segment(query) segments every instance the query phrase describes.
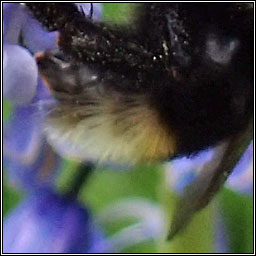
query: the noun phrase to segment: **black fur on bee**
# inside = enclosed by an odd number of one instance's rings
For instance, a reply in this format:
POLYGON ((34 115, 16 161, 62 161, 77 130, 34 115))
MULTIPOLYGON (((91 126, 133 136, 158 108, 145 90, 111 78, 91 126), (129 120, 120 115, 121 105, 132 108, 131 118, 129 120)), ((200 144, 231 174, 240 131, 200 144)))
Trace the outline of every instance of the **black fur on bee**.
MULTIPOLYGON (((94 21, 83 13, 73 3, 25 3, 34 16, 38 20, 49 30, 58 30, 60 34, 58 41, 59 52, 47 52, 37 58, 42 74, 48 82, 55 96, 61 103, 53 115, 66 115, 67 111, 74 113, 65 121, 78 123, 82 120, 97 115, 102 115, 101 122, 112 122, 109 128, 115 136, 123 131, 124 139, 120 139, 124 144, 138 137, 137 142, 132 145, 133 149, 123 153, 128 159, 141 154, 138 160, 148 161, 165 160, 177 156, 194 154, 227 138, 243 130, 247 125, 253 114, 253 74, 254 70, 253 9, 249 4, 225 3, 137 3, 136 19, 127 26, 116 26, 94 21), (146 144, 135 149, 140 142, 146 144), (148 135, 153 141, 150 145, 148 135), (131 131, 128 135, 127 129, 131 131)), ((94 127, 99 122, 87 126, 94 127)))

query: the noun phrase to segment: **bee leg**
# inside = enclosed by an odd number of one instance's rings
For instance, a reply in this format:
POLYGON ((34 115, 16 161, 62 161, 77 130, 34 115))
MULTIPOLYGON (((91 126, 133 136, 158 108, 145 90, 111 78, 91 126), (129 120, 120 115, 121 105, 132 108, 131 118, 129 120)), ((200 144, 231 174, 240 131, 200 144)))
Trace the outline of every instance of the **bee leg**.
POLYGON ((178 200, 176 210, 174 213, 171 223, 170 231, 167 238, 169 241, 184 228, 188 224, 190 220, 196 212, 207 206, 213 197, 219 190, 232 172, 232 171, 240 159, 245 150, 246 150, 252 139, 253 133, 253 120, 251 120, 247 128, 241 133, 237 135, 232 137, 224 146, 218 148, 215 154, 214 158, 211 162, 206 164, 201 171, 197 179, 187 188, 182 196, 178 200))

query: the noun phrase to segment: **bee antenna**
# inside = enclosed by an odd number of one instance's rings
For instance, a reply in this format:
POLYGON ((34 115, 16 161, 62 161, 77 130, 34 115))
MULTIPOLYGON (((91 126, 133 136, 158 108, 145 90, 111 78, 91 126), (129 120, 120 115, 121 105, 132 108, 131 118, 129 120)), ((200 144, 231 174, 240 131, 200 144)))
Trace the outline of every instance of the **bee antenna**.
POLYGON ((93 3, 90 3, 90 15, 89 16, 91 20, 93 17, 94 10, 93 5, 93 3))

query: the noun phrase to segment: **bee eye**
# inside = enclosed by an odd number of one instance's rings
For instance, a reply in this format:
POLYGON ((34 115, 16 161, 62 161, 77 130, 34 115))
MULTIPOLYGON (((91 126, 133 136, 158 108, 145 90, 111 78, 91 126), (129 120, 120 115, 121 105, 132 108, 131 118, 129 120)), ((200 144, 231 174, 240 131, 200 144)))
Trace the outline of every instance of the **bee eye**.
POLYGON ((210 35, 207 40, 206 43, 206 53, 207 57, 211 59, 214 62, 221 65, 226 65, 230 63, 231 62, 234 55, 239 47, 239 40, 235 39, 220 39, 215 35, 210 35))
POLYGON ((47 51, 43 53, 38 53, 36 56, 37 63, 41 71, 42 70, 56 70, 56 68, 59 69, 67 69, 70 65, 70 64, 68 60, 65 56, 64 54, 57 50, 53 51, 47 51))
POLYGON ((87 66, 82 64, 78 64, 72 59, 67 56, 62 52, 58 50, 52 51, 47 51, 43 53, 37 53, 36 58, 40 73, 43 78, 45 82, 52 91, 58 92, 62 91, 63 92, 67 92, 71 94, 75 94, 81 91, 84 84, 88 85, 94 83, 98 78, 97 72, 91 72, 87 66))

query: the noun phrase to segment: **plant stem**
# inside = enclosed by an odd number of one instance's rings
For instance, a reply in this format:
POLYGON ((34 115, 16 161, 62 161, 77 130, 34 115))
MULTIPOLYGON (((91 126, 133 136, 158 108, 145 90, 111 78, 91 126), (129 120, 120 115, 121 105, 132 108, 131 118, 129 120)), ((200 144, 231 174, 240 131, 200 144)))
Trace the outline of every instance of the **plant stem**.
POLYGON ((95 168, 95 165, 89 162, 85 163, 83 163, 79 165, 76 171, 76 176, 73 180, 73 183, 65 193, 67 197, 76 198, 85 182, 88 178, 92 172, 95 168))

